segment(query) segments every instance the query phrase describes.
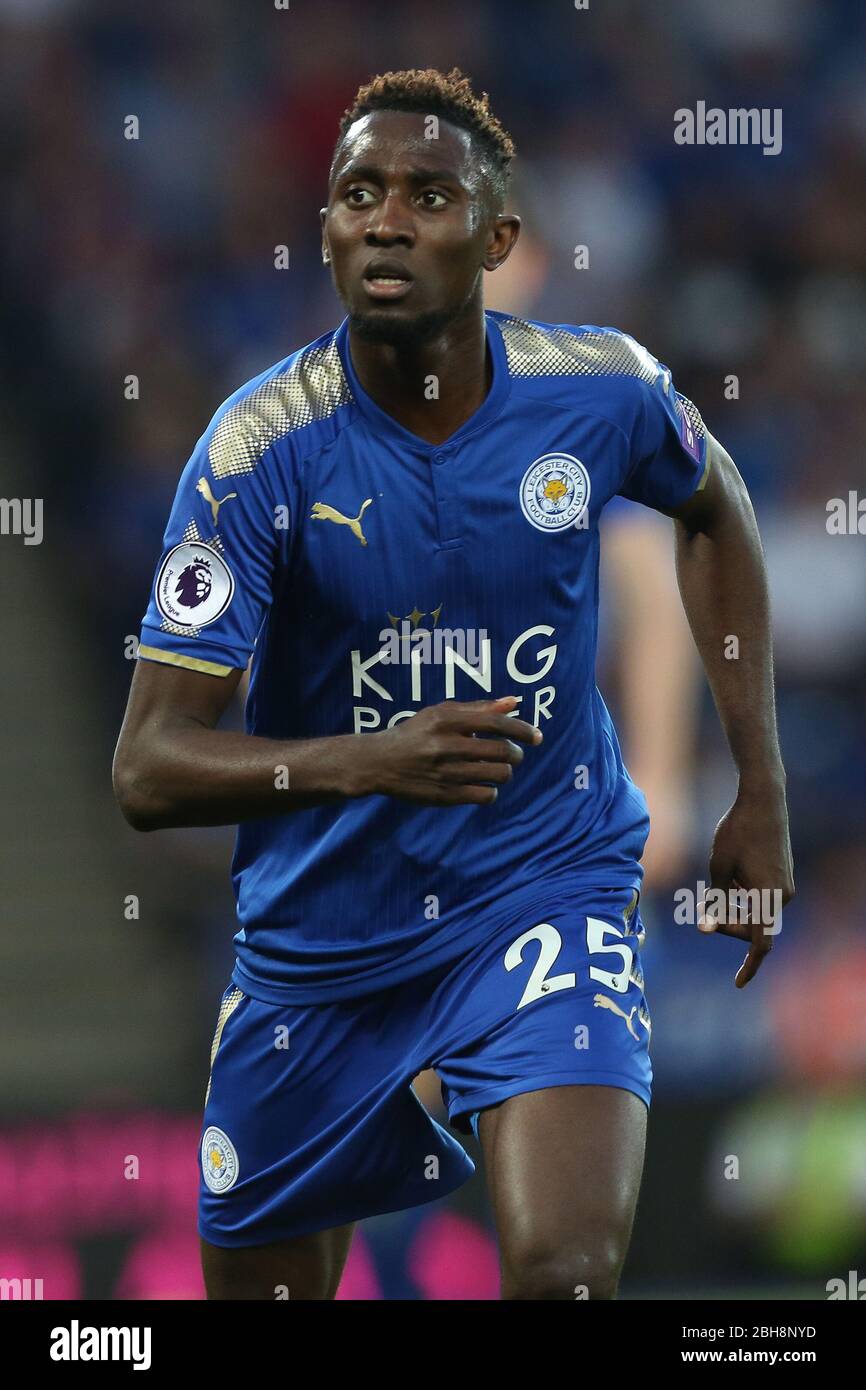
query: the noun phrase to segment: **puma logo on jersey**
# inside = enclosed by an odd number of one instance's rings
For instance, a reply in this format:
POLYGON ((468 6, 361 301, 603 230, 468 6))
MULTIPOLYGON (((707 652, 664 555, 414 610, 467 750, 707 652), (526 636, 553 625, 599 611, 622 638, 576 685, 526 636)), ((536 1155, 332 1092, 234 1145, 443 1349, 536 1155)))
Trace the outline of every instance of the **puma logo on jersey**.
POLYGON ((346 516, 328 504, 320 502, 313 504, 311 515, 311 519, 324 519, 339 524, 348 525, 361 544, 367 546, 367 541, 363 534, 361 527, 361 519, 367 507, 372 504, 373 499, 368 498, 363 503, 357 516, 352 518, 346 516))
POLYGON ((237 498, 237 493, 232 492, 220 499, 215 498, 213 494, 208 479, 202 476, 199 480, 196 486, 196 491, 200 493, 210 505, 212 514, 213 524, 216 528, 219 509, 224 503, 233 498, 237 498))
MULTIPOLYGON (((596 994, 593 1001, 595 1006, 605 1008, 615 1013, 624 1020, 629 1031, 637 1042, 640 1037, 632 1025, 632 1019, 637 1011, 638 1005, 633 1006, 628 1015, 610 998, 602 994, 596 994)), ((638 1015, 639 1022, 649 1031, 649 1027, 642 1017, 638 1015)))

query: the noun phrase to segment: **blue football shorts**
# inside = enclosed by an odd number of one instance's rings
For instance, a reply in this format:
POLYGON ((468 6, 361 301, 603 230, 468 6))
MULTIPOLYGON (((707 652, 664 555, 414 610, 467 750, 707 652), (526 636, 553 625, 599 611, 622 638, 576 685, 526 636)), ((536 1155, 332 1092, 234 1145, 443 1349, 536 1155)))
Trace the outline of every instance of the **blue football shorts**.
POLYGON ((403 983, 336 1004, 288 1005, 259 1002, 231 984, 223 995, 214 1039, 200 1148, 199 1234, 224 1248, 267 1244, 435 1200, 454 1190, 475 1172, 463 1146, 426 1112, 411 1087, 418 1073, 432 1066, 440 1077, 449 1123, 460 1132, 477 1134, 477 1113, 514 1095, 560 1085, 600 1084, 627 1089, 650 1105, 652 1073, 649 1055, 650 1026, 640 956, 643 932, 635 891, 629 888, 581 890, 545 916, 516 910, 462 957, 403 983))

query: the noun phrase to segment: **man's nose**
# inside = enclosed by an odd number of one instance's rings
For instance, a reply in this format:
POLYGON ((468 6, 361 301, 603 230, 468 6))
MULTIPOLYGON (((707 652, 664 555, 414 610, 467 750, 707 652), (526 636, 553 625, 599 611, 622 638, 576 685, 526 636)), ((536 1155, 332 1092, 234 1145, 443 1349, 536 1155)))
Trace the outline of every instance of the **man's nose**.
POLYGON ((374 208, 365 235, 366 245, 412 245, 415 239, 414 224, 411 214, 403 199, 396 195, 388 195, 374 208))

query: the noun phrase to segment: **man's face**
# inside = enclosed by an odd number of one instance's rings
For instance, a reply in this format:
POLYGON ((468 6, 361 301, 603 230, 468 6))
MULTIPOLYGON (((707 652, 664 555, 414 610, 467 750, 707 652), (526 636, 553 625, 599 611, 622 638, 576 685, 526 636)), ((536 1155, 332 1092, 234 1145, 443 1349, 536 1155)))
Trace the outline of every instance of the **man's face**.
POLYGON ((498 247, 500 235, 489 202, 485 176, 470 134, 440 119, 437 139, 424 138, 432 119, 419 113, 381 111, 368 114, 351 124, 338 151, 330 186, 328 207, 322 211, 323 250, 330 259, 335 287, 356 332, 369 339, 395 343, 417 342, 431 337, 457 316, 478 291, 481 267, 504 258, 498 247))

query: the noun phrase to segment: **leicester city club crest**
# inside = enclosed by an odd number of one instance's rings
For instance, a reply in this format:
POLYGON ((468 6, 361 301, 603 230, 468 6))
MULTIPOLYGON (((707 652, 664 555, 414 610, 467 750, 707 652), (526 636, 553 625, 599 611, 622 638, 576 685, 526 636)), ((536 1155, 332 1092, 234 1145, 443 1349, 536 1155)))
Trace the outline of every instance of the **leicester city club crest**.
POLYGON ((229 1190, 237 1181, 239 1169, 237 1152, 225 1132, 217 1127, 211 1126, 206 1130, 202 1140, 201 1153, 202 1169, 205 1183, 212 1192, 219 1193, 229 1190))
POLYGON ((541 456, 530 465, 523 477, 520 487, 520 503, 524 516, 538 530, 550 532, 580 524, 588 505, 590 494, 590 479, 585 467, 577 458, 565 453, 555 452, 541 456))

